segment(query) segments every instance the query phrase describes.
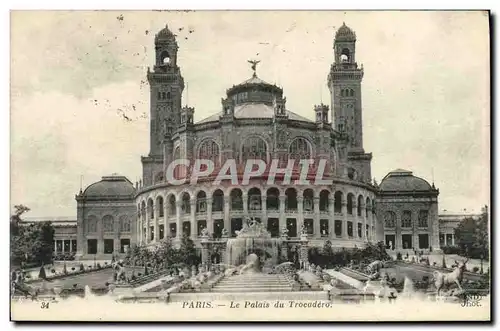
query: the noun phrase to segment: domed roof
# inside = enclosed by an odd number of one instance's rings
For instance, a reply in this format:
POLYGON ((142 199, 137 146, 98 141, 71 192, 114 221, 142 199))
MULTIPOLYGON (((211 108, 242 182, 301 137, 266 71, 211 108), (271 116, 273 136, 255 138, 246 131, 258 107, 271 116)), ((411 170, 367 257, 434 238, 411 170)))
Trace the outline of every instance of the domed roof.
POLYGON ((227 95, 230 96, 236 93, 257 89, 271 91, 275 93, 283 93, 282 89, 274 84, 269 83, 265 81, 260 78, 254 73, 254 74, 251 78, 244 81, 238 84, 233 86, 227 90, 227 95))
POLYGON ((421 178, 414 176, 412 172, 407 170, 401 169, 397 169, 390 172, 381 182, 379 187, 381 191, 430 191, 434 189, 427 181, 421 178))
POLYGON ((135 189, 133 185, 126 177, 122 176, 114 175, 102 177, 101 181, 92 184, 87 187, 83 193, 83 196, 88 197, 108 197, 112 196, 119 197, 127 197, 135 195, 135 189))
MULTIPOLYGON (((234 111, 234 117, 237 119, 265 118, 274 118, 274 107, 261 103, 246 103, 235 106, 234 111)), ((289 119, 298 121, 309 122, 313 123, 313 121, 300 115, 290 111, 286 109, 286 114, 289 119)), ((196 123, 200 123, 198 124, 211 122, 218 121, 223 112, 219 112, 196 123)))
POLYGON ((170 29, 169 30, 167 23, 164 28, 157 33, 155 37, 155 42, 162 41, 166 41, 175 40, 175 36, 170 29))
POLYGON ((337 30, 335 37, 335 41, 356 41, 356 35, 350 28, 345 25, 345 21, 342 26, 337 30))

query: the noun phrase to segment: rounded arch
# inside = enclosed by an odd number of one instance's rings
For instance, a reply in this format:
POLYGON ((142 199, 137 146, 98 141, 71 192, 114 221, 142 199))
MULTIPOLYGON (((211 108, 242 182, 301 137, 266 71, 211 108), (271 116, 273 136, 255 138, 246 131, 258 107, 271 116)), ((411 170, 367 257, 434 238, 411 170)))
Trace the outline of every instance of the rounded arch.
POLYGON ((144 200, 142 200, 141 205, 140 211, 141 215, 141 218, 145 219, 146 213, 146 201, 144 200))
POLYGON ((158 171, 160 172, 156 173, 154 181, 156 182, 154 183, 160 183, 164 181, 164 175, 163 171, 158 171))
POLYGON ((267 189, 266 194, 266 209, 269 210, 279 210, 280 208, 280 198, 279 200, 280 195, 280 191, 277 187, 272 187, 267 189))
POLYGON ((157 214, 159 217, 163 217, 164 215, 164 201, 163 196, 160 195, 156 197, 156 202, 157 214))
POLYGON ((220 189, 216 189, 212 194, 212 212, 222 212, 224 207, 224 192, 220 189))
POLYGON ((258 187, 253 187, 248 190, 248 195, 247 199, 248 205, 249 210, 261 210, 261 191, 258 187))
POLYGON ((149 217, 150 219, 154 219, 155 212, 154 209, 154 202, 152 198, 148 198, 147 207, 149 213, 149 217))
POLYGON ((130 232, 131 230, 130 220, 128 216, 126 215, 122 215, 119 217, 120 231, 121 232, 130 232))
POLYGON ((180 193, 181 208, 181 212, 185 214, 189 214, 191 211, 191 196, 189 192, 185 191, 184 191, 180 193))
POLYGON ((366 198, 365 208, 367 212, 367 217, 369 213, 368 212, 371 208, 371 201, 369 197, 366 198))
POLYGON ((239 161, 244 162, 251 159, 258 159, 262 160, 268 164, 268 150, 269 152, 268 144, 264 138, 260 136, 256 135, 252 135, 247 137, 242 141, 240 149, 240 153, 241 157, 239 161))
POLYGON ((87 218, 86 225, 87 225, 86 232, 89 233, 96 233, 97 231, 97 226, 98 220, 97 216, 93 215, 89 215, 87 218))
POLYGON ((348 193, 347 196, 347 213, 351 215, 353 214, 354 198, 355 200, 354 194, 352 193, 348 193))
POLYGON ((160 63, 163 64, 167 64, 171 63, 171 57, 168 51, 164 50, 160 55, 160 63))
POLYGON ((202 213, 206 212, 206 201, 207 195, 205 191, 203 190, 201 190, 197 193, 196 198, 196 212, 198 213, 202 213))
POLYGON ((308 188, 303 191, 303 210, 306 211, 313 211, 314 209, 314 192, 312 189, 308 188))
POLYGON ((171 193, 167 195, 167 199, 169 206, 169 211, 170 215, 175 215, 176 213, 176 197, 174 193, 171 193))
POLYGON ((241 189, 237 188, 233 188, 230 192, 230 200, 231 210, 243 210, 243 193, 241 189))
POLYGON ((114 220, 113 216, 108 214, 108 215, 103 216, 102 220, 102 224, 103 232, 108 233, 114 232, 114 220))
POLYGON ((334 212, 336 213, 340 213, 342 212, 342 208, 343 192, 341 191, 336 191, 334 195, 334 212))
POLYGON ((216 167, 220 165, 220 149, 218 144, 211 138, 206 138, 199 144, 197 154, 199 159, 203 159, 210 160, 213 162, 216 167))
POLYGON ((384 226, 387 228, 394 228, 396 225, 396 216, 395 212, 391 211, 386 211, 384 215, 384 226))
POLYGON ((364 201, 363 196, 361 195, 359 195, 357 201, 357 216, 362 216, 362 212, 364 201))
POLYGON ((312 156, 312 145, 310 141, 306 138, 304 137, 297 137, 289 144, 288 151, 290 160, 291 159, 310 159, 312 156))
POLYGON ((320 191, 319 198, 319 207, 320 211, 327 211, 329 210, 330 198, 330 194, 331 194, 329 190, 324 189, 320 191))
POLYGON ((296 210, 297 208, 298 203, 297 198, 297 190, 294 188, 287 188, 285 192, 285 209, 288 210, 296 210))
POLYGON ((341 50, 340 57, 341 62, 349 62, 351 57, 351 53, 349 49, 350 48, 344 48, 341 50))

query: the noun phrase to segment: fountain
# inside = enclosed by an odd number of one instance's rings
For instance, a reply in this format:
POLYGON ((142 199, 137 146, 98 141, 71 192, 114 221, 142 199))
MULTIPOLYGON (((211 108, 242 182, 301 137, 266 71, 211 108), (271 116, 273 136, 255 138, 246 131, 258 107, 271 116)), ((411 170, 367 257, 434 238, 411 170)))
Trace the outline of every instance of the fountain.
POLYGON ((95 296, 92 292, 89 285, 85 285, 84 290, 84 298, 87 299, 94 298, 95 296))
POLYGON ((250 258, 251 253, 256 256, 251 259, 258 259, 253 261, 253 265, 260 270, 260 266, 267 260, 270 258, 272 265, 277 265, 281 241, 279 238, 271 238, 270 233, 266 230, 262 224, 254 219, 248 218, 244 222, 243 227, 240 231, 236 231, 236 238, 230 238, 227 242, 227 262, 231 265, 240 265, 250 263, 245 259, 250 258))
POLYGON ((413 283, 411 279, 407 276, 405 276, 404 280, 404 284, 401 296, 405 298, 411 298, 414 294, 415 292, 413 283))

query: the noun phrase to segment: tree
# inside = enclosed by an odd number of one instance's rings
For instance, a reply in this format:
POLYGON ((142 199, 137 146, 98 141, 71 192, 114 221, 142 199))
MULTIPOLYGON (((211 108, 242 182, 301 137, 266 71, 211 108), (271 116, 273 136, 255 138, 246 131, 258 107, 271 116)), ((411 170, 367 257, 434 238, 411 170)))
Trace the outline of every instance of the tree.
POLYGON ((460 248, 461 254, 472 258, 479 258, 481 259, 488 258, 489 254, 489 247, 488 208, 486 205, 482 211, 481 216, 477 219, 470 217, 464 218, 455 229, 455 241, 460 248))
POLYGON ((11 256, 11 263, 14 265, 21 265, 25 263, 32 263, 39 265, 51 263, 53 250, 54 230, 50 222, 39 222, 28 224, 21 224, 21 215, 31 209, 23 205, 14 206, 16 210, 11 217, 11 244, 10 248, 11 256))
POLYGON ((194 243, 187 235, 183 235, 183 236, 181 240, 180 252, 179 250, 181 261, 182 261, 188 265, 192 266, 193 265, 197 265, 198 263, 198 257, 194 243))

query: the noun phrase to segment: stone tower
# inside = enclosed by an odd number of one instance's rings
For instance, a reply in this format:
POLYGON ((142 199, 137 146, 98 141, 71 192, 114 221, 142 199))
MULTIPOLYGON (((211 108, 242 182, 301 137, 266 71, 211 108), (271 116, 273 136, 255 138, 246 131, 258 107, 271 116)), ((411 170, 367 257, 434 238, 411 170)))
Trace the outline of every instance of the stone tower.
POLYGON ((358 67, 356 60, 356 34, 348 27, 344 23, 338 30, 335 35, 334 46, 334 62, 331 67, 328 77, 328 85, 331 95, 332 123, 333 127, 344 139, 347 155, 346 175, 353 179, 359 180, 365 182, 371 181, 371 168, 370 164, 372 155, 364 152, 363 143, 362 110, 362 103, 361 84, 363 77, 363 69, 358 67))
POLYGON ((168 162, 173 153, 172 136, 176 131, 180 124, 182 96, 184 85, 184 80, 177 62, 178 46, 174 35, 166 25, 165 28, 158 32, 155 37, 155 64, 152 72, 148 67, 147 77, 150 87, 150 149, 148 157, 142 157, 143 171, 143 181, 144 185, 150 185, 164 179, 164 164, 168 162))

